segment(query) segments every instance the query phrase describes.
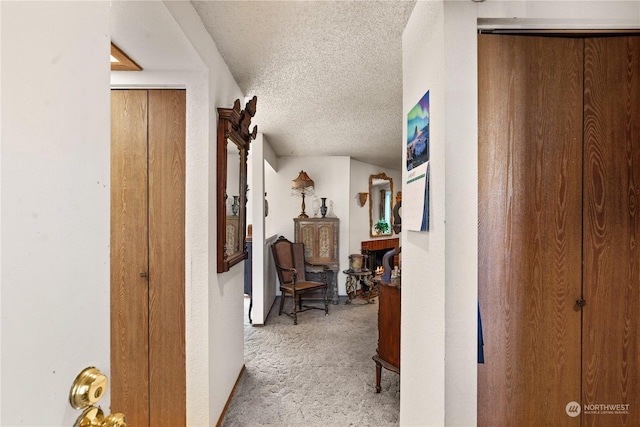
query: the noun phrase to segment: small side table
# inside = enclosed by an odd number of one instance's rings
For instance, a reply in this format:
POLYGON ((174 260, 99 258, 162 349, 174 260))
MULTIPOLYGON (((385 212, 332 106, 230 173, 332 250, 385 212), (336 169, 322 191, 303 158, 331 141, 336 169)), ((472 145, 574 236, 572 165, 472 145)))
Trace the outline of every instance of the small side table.
POLYGON ((361 269, 360 271, 350 270, 343 270, 343 273, 347 275, 346 286, 346 290, 348 297, 346 304, 350 304, 355 297, 358 284, 360 283, 362 285, 367 286, 367 303, 373 303, 370 299, 371 290, 373 285, 371 281, 372 271, 367 269, 361 269))

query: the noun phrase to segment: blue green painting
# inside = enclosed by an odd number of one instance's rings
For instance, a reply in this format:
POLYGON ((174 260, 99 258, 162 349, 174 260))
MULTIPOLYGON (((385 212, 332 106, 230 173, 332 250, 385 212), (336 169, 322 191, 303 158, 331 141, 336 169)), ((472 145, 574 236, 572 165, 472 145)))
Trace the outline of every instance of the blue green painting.
POLYGON ((407 138, 407 169, 408 171, 430 160, 429 159, 429 91, 427 91, 420 101, 408 112, 407 138))

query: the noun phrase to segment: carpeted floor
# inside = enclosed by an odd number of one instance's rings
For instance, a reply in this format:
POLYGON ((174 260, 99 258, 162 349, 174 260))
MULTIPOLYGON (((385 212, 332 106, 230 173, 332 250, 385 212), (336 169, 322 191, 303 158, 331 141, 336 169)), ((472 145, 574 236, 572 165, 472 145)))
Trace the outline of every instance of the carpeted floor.
POLYGON ((371 305, 359 299, 346 306, 342 297, 338 305, 329 304, 329 315, 325 316, 323 311, 312 310, 299 314, 297 326, 287 315, 278 316, 278 299, 263 327, 254 327, 245 320, 245 370, 221 425, 226 427, 247 426, 336 426, 379 427, 399 425, 399 374, 382 369, 381 394, 375 393, 375 364, 371 358, 375 354, 377 343, 377 297, 371 305))

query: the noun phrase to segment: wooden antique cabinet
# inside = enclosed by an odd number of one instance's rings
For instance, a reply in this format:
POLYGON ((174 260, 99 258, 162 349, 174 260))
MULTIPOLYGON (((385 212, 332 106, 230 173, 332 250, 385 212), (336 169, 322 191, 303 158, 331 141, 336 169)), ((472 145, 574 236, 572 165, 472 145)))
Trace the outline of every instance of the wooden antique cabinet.
POLYGON ((400 373, 400 329, 401 307, 401 294, 400 281, 392 283, 380 282, 378 287, 379 291, 378 332, 379 335, 377 353, 373 358, 376 365, 376 394, 382 390, 380 384, 382 367, 397 373, 400 373))
POLYGON ((294 230, 295 242, 300 242, 304 244, 305 254, 305 260, 310 263, 326 265, 330 270, 328 280, 330 285, 328 291, 333 304, 338 304, 337 275, 339 268, 339 218, 294 218, 294 230))

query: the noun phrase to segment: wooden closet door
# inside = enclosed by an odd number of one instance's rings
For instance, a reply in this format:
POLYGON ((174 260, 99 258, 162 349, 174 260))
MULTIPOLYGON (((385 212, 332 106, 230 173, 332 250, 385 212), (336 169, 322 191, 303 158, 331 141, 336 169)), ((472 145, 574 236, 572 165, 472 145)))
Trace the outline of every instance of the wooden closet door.
POLYGON ((112 90, 111 259, 111 411, 125 413, 129 426, 186 426, 185 289, 185 142, 186 96, 184 90, 112 90))
POLYGON ((583 426, 640 426, 640 115, 640 37, 609 37, 587 39, 585 47, 585 133, 584 156, 584 297, 586 304, 583 310, 583 426), (599 405, 617 405, 609 408, 599 405))
POLYGON ((567 403, 580 400, 580 336, 581 314, 575 303, 581 294, 582 198, 581 182, 582 168, 582 79, 583 41, 578 39, 480 35, 478 39, 479 87, 479 258, 478 285, 483 327, 485 363, 478 365, 478 426, 580 426, 580 417, 569 417, 565 411, 567 403))

